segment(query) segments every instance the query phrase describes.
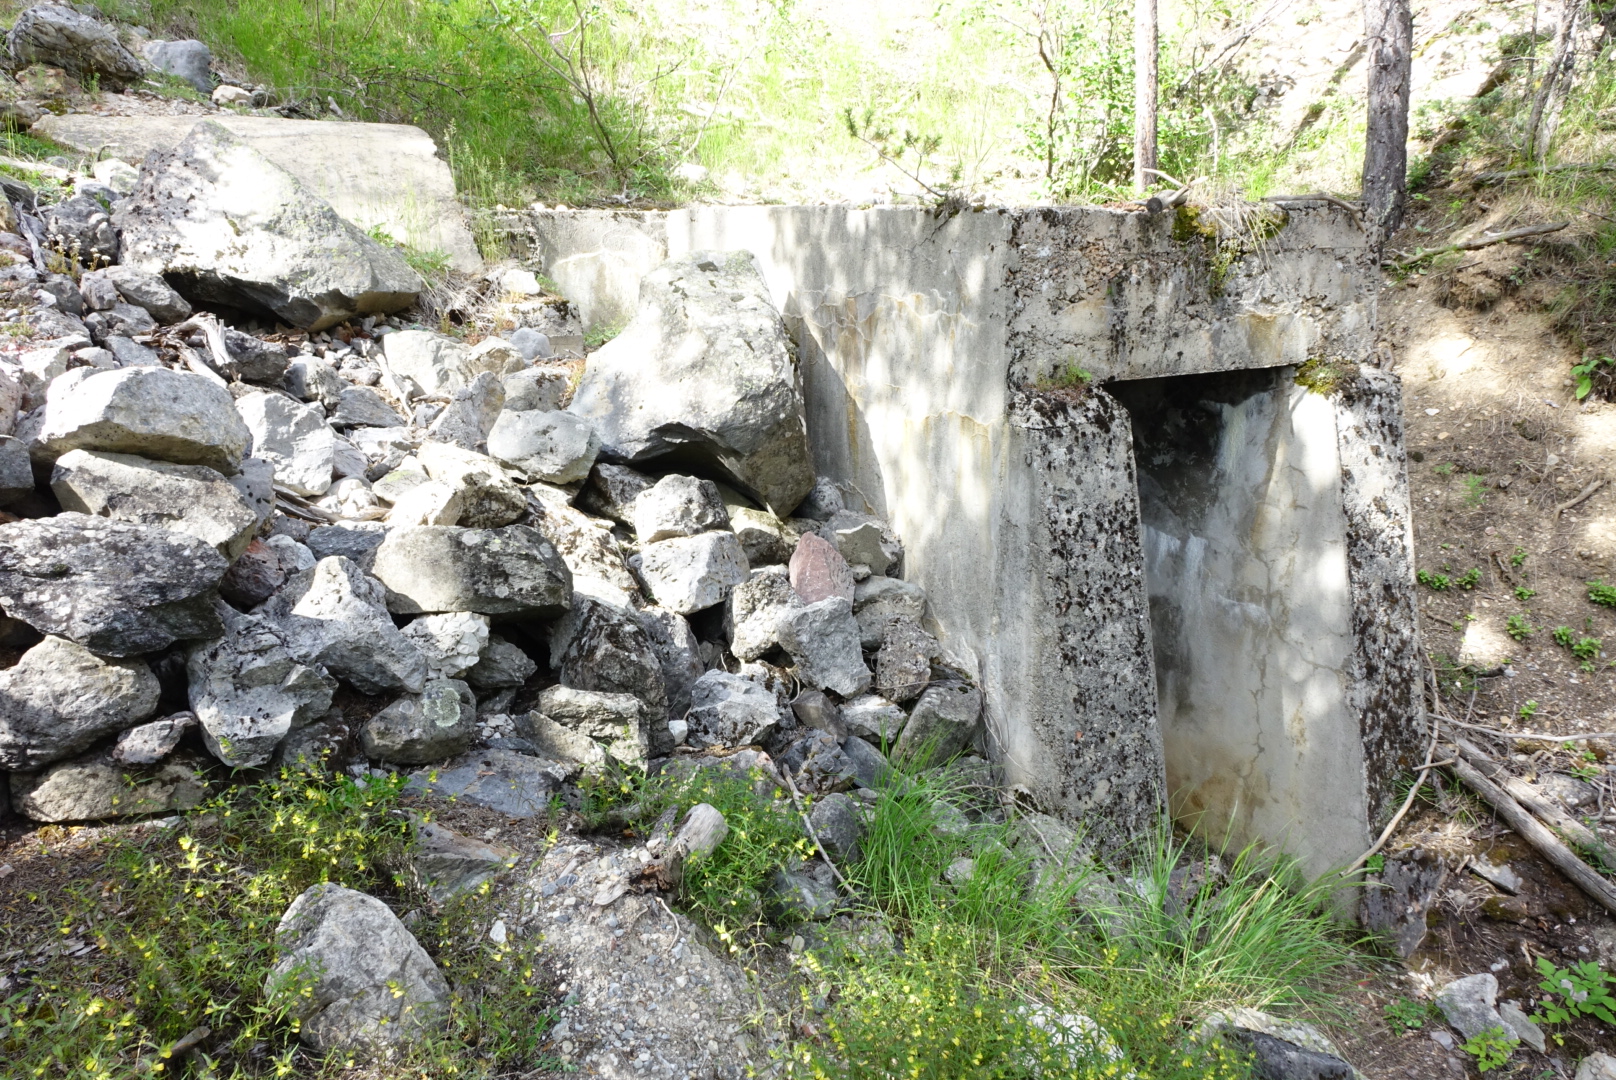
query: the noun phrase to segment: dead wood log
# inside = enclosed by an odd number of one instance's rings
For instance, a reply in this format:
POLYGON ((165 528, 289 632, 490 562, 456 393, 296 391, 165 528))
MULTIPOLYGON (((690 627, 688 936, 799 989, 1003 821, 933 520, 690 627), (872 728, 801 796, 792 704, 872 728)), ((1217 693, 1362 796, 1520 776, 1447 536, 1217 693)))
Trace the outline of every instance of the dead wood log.
POLYGON ((1507 793, 1541 821, 1570 843, 1593 854, 1607 868, 1616 868, 1616 853, 1603 839, 1577 819, 1559 802, 1522 778, 1511 775, 1505 767, 1477 747, 1462 739, 1454 739, 1455 743, 1464 759, 1503 788, 1507 793))
POLYGON ((1392 264, 1392 269, 1405 269, 1421 261, 1438 255, 1462 251, 1476 250, 1496 244, 1530 238, 1555 232, 1568 227, 1569 220, 1517 228, 1493 236, 1460 242, 1418 252, 1392 264))
POLYGON ((1453 766, 1455 773, 1464 784, 1490 805, 1502 820, 1546 860, 1608 911, 1616 915, 1616 888, 1579 858, 1545 826, 1529 813, 1510 795, 1467 761, 1460 758, 1453 766))

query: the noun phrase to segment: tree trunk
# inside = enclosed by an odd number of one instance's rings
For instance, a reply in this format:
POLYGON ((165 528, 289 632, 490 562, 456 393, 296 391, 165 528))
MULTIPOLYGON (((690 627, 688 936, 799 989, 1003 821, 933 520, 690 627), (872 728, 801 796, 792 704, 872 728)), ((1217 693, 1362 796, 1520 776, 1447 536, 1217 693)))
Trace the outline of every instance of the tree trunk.
POLYGON ((1558 122, 1559 113, 1573 81, 1576 32, 1583 13, 1584 0, 1565 0, 1555 38, 1553 55, 1534 100, 1527 128, 1524 148, 1532 161, 1540 161, 1545 158, 1558 122))
POLYGON ((1401 222, 1407 199, 1407 147, 1412 45, 1412 20, 1410 0, 1364 0, 1368 78, 1368 111, 1362 194, 1374 242, 1381 247, 1401 222))
POLYGON ((1157 169, 1158 48, 1157 0, 1135 0, 1134 51, 1135 68, 1134 103, 1134 187, 1142 193, 1154 179, 1148 171, 1157 169))

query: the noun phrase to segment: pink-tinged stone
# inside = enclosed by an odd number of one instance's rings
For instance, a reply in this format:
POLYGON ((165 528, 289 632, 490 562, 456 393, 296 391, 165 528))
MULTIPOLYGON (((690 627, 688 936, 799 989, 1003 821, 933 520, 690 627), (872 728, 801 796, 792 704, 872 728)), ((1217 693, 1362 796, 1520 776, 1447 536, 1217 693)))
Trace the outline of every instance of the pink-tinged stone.
POLYGON ((851 601, 854 593, 854 579, 849 565, 834 545, 814 533, 806 533, 801 537, 789 563, 789 577, 792 588, 805 603, 811 604, 834 597, 843 597, 851 601))
POLYGON ((220 593, 229 602, 245 610, 255 607, 269 599, 285 583, 286 575, 273 547, 256 538, 225 574, 220 584, 220 593))

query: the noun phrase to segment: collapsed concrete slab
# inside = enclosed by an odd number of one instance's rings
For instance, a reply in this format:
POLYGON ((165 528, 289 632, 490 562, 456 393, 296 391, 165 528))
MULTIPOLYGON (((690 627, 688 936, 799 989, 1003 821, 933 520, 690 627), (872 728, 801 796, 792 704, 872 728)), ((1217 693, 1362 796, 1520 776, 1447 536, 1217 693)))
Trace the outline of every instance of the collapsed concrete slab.
MULTIPOLYGON (((600 304, 618 303, 640 264, 696 250, 752 252, 797 345, 815 467, 904 538, 903 576, 924 588, 945 662, 968 670, 984 689, 987 748, 1030 799, 1112 845, 1151 828, 1165 805, 1217 841, 1266 841, 1298 854, 1315 873, 1353 860, 1389 811, 1391 782, 1420 757, 1423 722, 1398 380, 1373 366, 1375 265, 1355 219, 1337 208, 1314 202, 1283 211, 1131 213, 1077 208, 971 211, 944 219, 920 208, 700 207, 661 215, 574 211, 522 212, 506 224, 551 276, 557 266, 611 267, 600 304)), ((596 302, 582 273, 571 298, 587 311, 596 302)))

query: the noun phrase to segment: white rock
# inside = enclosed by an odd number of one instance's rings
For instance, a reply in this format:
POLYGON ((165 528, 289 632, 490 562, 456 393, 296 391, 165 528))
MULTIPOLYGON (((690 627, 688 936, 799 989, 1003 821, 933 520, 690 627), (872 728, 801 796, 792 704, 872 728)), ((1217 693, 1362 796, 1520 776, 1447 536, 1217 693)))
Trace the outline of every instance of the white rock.
POLYGON ((28 772, 82 751, 103 737, 140 723, 156 711, 160 687, 145 661, 135 658, 117 660, 102 658, 64 638, 48 637, 27 651, 13 667, 0 672, 0 768, 28 772))
POLYGON ((639 543, 648 544, 677 537, 692 536, 705 531, 730 528, 730 518, 716 485, 710 480, 674 474, 664 477, 637 497, 633 506, 633 521, 639 543))
POLYGON ((282 395, 266 392, 253 392, 236 401, 236 409, 252 435, 254 455, 274 464, 276 482, 301 495, 321 496, 332 484, 335 461, 335 434, 328 425, 323 410, 316 405, 301 405, 282 395))
POLYGON ((640 553, 640 574, 652 596, 660 606, 681 614, 689 614, 723 602, 732 588, 748 579, 749 569, 738 539, 732 532, 709 532, 693 536, 676 538, 646 545, 640 553))
POLYGON ((207 794, 207 781, 201 769, 205 761, 188 753, 169 760, 156 768, 129 768, 114 761, 105 749, 82 758, 56 763, 37 775, 15 774, 11 780, 14 807, 31 820, 45 822, 93 820, 189 810, 200 804, 207 794))
POLYGON ((484 371, 474 376, 466 386, 453 392, 449 402, 429 427, 428 439, 474 451, 485 444, 505 401, 504 388, 497 375, 484 371))
POLYGON ((393 529, 377 550, 373 573, 388 589, 388 609, 401 614, 465 611, 533 619, 551 619, 560 615, 571 605, 571 575, 557 550, 536 531, 523 525, 494 529, 425 527, 393 529))
POLYGON ((389 524, 402 527, 419 526, 453 526, 459 524, 465 503, 465 497, 460 488, 429 480, 410 488, 397 498, 386 519, 389 524))
POLYGON ((571 370, 561 365, 542 365, 506 375, 502 380, 506 394, 505 409, 513 411, 551 411, 563 408, 569 393, 571 370))
POLYGON ((420 694, 405 694, 370 718, 360 730, 361 744, 366 756, 395 764, 418 765, 442 760, 466 750, 474 740, 476 729, 476 699, 464 682, 436 677, 428 680, 420 694))
POLYGON ((159 762, 173 751, 186 731, 197 724, 198 718, 191 712, 180 712, 122 731, 111 754, 112 762, 122 765, 147 765, 159 762))
POLYGON ((511 524, 527 512, 527 498, 522 490, 493 458, 461 447, 427 440, 420 447, 416 455, 431 478, 459 490, 463 500, 459 523, 471 528, 490 529, 511 524))
POLYGON ((75 448, 136 455, 175 463, 206 465, 226 474, 236 473, 252 436, 225 388, 200 375, 159 368, 129 368, 87 375, 60 393, 53 385, 39 435, 41 454, 50 461, 75 448))
POLYGON ((57 460, 50 483, 63 509, 133 523, 160 526, 196 537, 210 544, 224 556, 234 561, 251 541, 262 519, 253 504, 232 481, 208 466, 171 464, 128 455, 74 449, 57 460))
POLYGON ((487 436, 489 454, 520 470, 529 478, 556 484, 579 482, 587 477, 600 449, 600 439, 591 423, 572 414, 558 411, 515 411, 508 409, 498 416, 487 436))
POLYGON ((751 573, 749 580, 735 587, 730 598, 726 621, 731 641, 731 651, 739 659, 748 661, 758 659, 779 645, 778 629, 780 616, 789 609, 803 606, 802 602, 779 567, 767 567, 751 573))
POLYGON ((706 673, 692 686, 687 738, 688 744, 699 747, 748 745, 762 741, 781 721, 781 709, 773 692, 748 679, 719 670, 706 673))
POLYGON ((793 659, 797 677, 808 687, 833 691, 846 699, 865 693, 871 682, 871 673, 863 662, 858 624, 853 616, 851 602, 843 597, 833 597, 816 603, 786 609, 779 617, 777 629, 780 644, 793 659))
POLYGON ((907 714, 896 704, 875 694, 864 694, 844 703, 840 710, 840 717, 849 735, 855 736, 877 745, 891 745, 898 737, 908 718, 907 714))
POLYGON ((422 654, 432 675, 444 678, 459 678, 477 663, 489 642, 489 618, 485 615, 463 612, 451 612, 420 617, 403 629, 403 636, 415 645, 422 654))
POLYGON ((648 718, 640 700, 631 694, 580 690, 564 686, 555 686, 542 691, 536 703, 536 711, 563 727, 588 738, 621 763, 643 768, 652 751, 648 718))

